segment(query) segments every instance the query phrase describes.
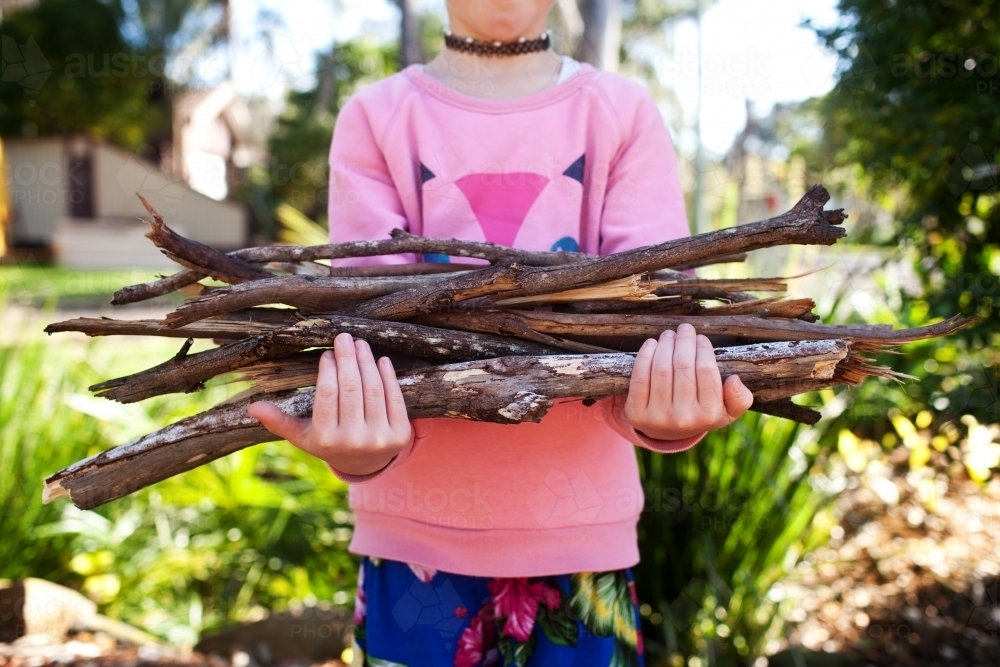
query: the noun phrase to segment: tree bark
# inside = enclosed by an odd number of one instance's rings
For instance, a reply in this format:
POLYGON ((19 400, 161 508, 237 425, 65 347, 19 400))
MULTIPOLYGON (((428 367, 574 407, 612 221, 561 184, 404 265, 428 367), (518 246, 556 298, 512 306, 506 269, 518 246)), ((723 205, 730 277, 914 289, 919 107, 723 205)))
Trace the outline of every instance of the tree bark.
MULTIPOLYGON (((627 392, 634 356, 626 354, 509 357, 418 369, 399 375, 410 419, 445 417, 508 424, 540 421, 555 399, 578 397, 599 398, 627 392)), ((67 496, 80 508, 91 509, 251 445, 278 439, 247 414, 246 407, 256 400, 271 400, 288 414, 306 419, 312 413, 313 391, 291 391, 274 394, 263 394, 225 404, 79 462, 45 479, 44 502, 67 496)), ((819 341, 721 348, 715 351, 723 377, 736 373, 761 400, 775 401, 786 387, 830 385, 838 363, 848 358, 849 345, 840 339, 819 341)))
POLYGON ((177 234, 166 225, 162 217, 158 214, 144 197, 137 195, 154 220, 148 221, 151 227, 146 236, 168 257, 192 270, 203 272, 207 275, 220 281, 232 284, 272 277, 270 273, 256 268, 237 258, 227 255, 204 244, 183 237, 177 234))
POLYGON ((292 327, 269 331, 196 354, 179 356, 139 373, 98 383, 88 388, 100 396, 124 403, 131 403, 162 394, 196 391, 203 388, 205 381, 264 359, 271 359, 310 347, 331 347, 337 335, 346 332, 383 351, 402 354, 439 363, 522 355, 548 355, 564 353, 563 349, 522 340, 477 333, 460 332, 402 323, 388 323, 344 317, 327 317, 308 319, 292 327))
MULTIPOLYGON (((371 241, 360 241, 314 246, 271 246, 241 249, 227 254, 233 258, 252 263, 314 261, 320 259, 336 259, 411 253, 422 254, 442 254, 460 258, 487 260, 491 262, 514 262, 527 266, 553 266, 581 260, 591 256, 572 252, 523 251, 490 243, 420 237, 395 228, 390 234, 391 238, 371 241)), ((113 305, 123 305, 167 294, 183 286, 192 284, 206 277, 203 271, 187 270, 150 283, 130 286, 116 292, 113 305)))
POLYGON ((612 72, 617 72, 621 37, 621 0, 577 0, 584 23, 584 31, 576 46, 574 57, 581 62, 587 62, 600 69, 612 72))
POLYGON ((422 63, 424 59, 421 37, 420 17, 417 0, 396 0, 401 12, 400 29, 400 65, 402 69, 416 63, 422 63))
POLYGON ((464 300, 503 293, 505 297, 527 296, 577 288, 722 255, 727 255, 783 244, 832 244, 846 233, 839 225, 845 217, 842 210, 825 211, 821 208, 829 199, 829 193, 817 184, 790 211, 780 216, 767 220, 565 265, 550 267, 526 267, 516 264, 499 265, 464 275, 459 278, 388 295, 345 309, 343 314, 373 319, 399 320, 427 313, 445 310, 464 300))
POLYGON ((945 335, 975 323, 977 319, 957 316, 935 324, 911 329, 895 330, 879 325, 828 325, 797 320, 769 319, 751 315, 734 315, 710 317, 631 314, 582 314, 511 310, 507 311, 477 312, 474 317, 457 313, 440 313, 419 317, 415 321, 428 326, 513 335, 522 327, 548 335, 586 338, 657 338, 665 329, 674 329, 682 323, 692 324, 701 333, 709 337, 736 337, 747 340, 764 341, 799 341, 838 338, 851 341, 854 349, 860 352, 876 352, 888 347, 945 335))
POLYGON ((164 323, 169 326, 181 326, 210 317, 266 304, 279 303, 313 312, 334 311, 356 302, 449 279, 457 274, 444 273, 414 276, 353 278, 298 276, 273 277, 211 291, 203 296, 188 301, 166 316, 164 323))

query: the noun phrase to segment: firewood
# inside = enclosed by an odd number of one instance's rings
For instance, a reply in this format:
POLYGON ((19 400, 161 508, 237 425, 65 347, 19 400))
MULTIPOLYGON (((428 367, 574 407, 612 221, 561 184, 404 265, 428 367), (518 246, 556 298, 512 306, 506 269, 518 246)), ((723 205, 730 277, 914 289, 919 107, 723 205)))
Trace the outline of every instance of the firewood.
POLYGON ((494 333, 513 331, 520 326, 549 335, 588 338, 654 338, 667 329, 674 329, 682 323, 692 324, 705 336, 727 336, 759 341, 815 340, 835 337, 850 340, 860 352, 877 352, 887 347, 949 334, 974 323, 977 319, 957 316, 933 325, 903 330, 894 330, 876 325, 826 325, 788 319, 771 319, 745 315, 696 318, 669 315, 585 314, 505 310, 490 312, 477 312, 474 317, 465 316, 459 312, 441 313, 414 318, 418 323, 445 328, 494 333))
POLYGON ((162 217, 158 214, 144 197, 137 195, 144 206, 154 219, 146 222, 152 227, 146 235, 162 252, 175 261, 191 269, 202 272, 218 280, 229 283, 237 283, 269 277, 273 275, 251 266, 245 262, 220 252, 211 247, 178 235, 166 225, 162 217))
MULTIPOLYGON (((247 263, 288 262, 310 262, 321 259, 337 259, 410 253, 425 254, 438 254, 497 262, 514 262, 528 266, 551 266, 578 260, 589 256, 580 253, 523 251, 490 243, 439 239, 414 236, 396 228, 390 233, 391 239, 352 242, 314 246, 274 246, 243 249, 228 253, 228 257, 247 263)), ((181 287, 195 283, 209 275, 202 269, 189 269, 151 283, 130 286, 116 292, 112 304, 123 305, 167 294, 181 287)))
POLYGON ((422 287, 394 293, 345 309, 343 314, 385 320, 401 320, 421 314, 445 310, 464 300, 501 293, 507 298, 563 291, 609 281, 690 262, 783 244, 832 244, 846 233, 839 225, 844 219, 843 210, 825 211, 822 206, 829 200, 829 193, 821 186, 814 186, 789 212, 771 219, 578 262, 550 267, 527 267, 515 263, 499 265, 422 287))
POLYGON ((543 355, 558 354, 564 350, 527 341, 484 334, 453 331, 403 323, 386 323, 346 317, 315 317, 288 328, 276 329, 238 340, 217 348, 191 355, 180 356, 136 374, 102 382, 89 387, 97 395, 124 403, 130 403, 169 393, 196 391, 204 387, 204 382, 218 375, 228 373, 262 359, 272 359, 296 351, 313 347, 332 347, 335 336, 345 332, 365 340, 384 351, 394 352, 438 362, 492 358, 516 355, 543 355))
POLYGON ((443 281, 457 274, 431 274, 405 277, 319 277, 306 276, 273 277, 215 290, 203 296, 189 301, 167 316, 164 322, 169 326, 180 326, 209 317, 265 304, 280 303, 316 312, 337 310, 348 304, 408 289, 415 285, 420 285, 443 281))
MULTIPOLYGON (((510 357, 424 368, 399 374, 410 418, 446 417, 506 424, 540 421, 555 399, 580 397, 599 398, 627 392, 634 356, 625 354, 510 357)), ((235 402, 227 403, 70 466, 46 479, 44 502, 67 496, 80 508, 90 509, 249 446, 278 439, 245 411, 249 404, 257 400, 270 400, 288 414, 306 419, 312 413, 313 391, 293 390, 271 394, 260 394, 235 402)), ((839 339, 801 343, 758 345, 716 349, 717 360, 724 377, 737 372, 751 391, 767 393, 769 402, 785 397, 780 393, 807 380, 817 387, 833 384, 837 366, 848 357, 849 344, 839 339)))
POLYGON ((254 399, 273 400, 290 414, 309 416, 320 354, 342 331, 368 341, 377 353, 389 355, 397 367, 410 418, 458 418, 510 424, 540 420, 555 400, 592 400, 626 393, 635 352, 644 340, 688 322, 712 340, 723 376, 738 374, 754 396, 753 410, 811 424, 819 413, 787 399, 826 388, 853 385, 875 376, 899 381, 908 377, 876 364, 865 355, 889 351, 907 342, 945 335, 977 320, 960 317, 906 331, 883 325, 836 326, 816 323, 813 300, 777 295, 787 289, 786 278, 704 280, 676 269, 742 259, 752 250, 786 244, 832 244, 843 236, 844 211, 822 209, 830 194, 816 185, 788 212, 768 220, 601 257, 574 253, 522 251, 486 243, 416 237, 396 229, 388 239, 304 247, 249 248, 225 254, 175 235, 153 209, 150 239, 188 270, 145 285, 130 286, 116 293, 114 303, 128 303, 179 290, 193 296, 161 322, 79 318, 49 325, 47 332, 76 331, 91 335, 146 335, 184 338, 185 343, 175 358, 135 374, 95 384, 91 389, 109 399, 130 403, 166 393, 196 391, 210 380, 248 382, 251 388, 232 401, 57 472, 46 481, 46 500, 68 495, 80 507, 93 507, 252 444, 276 439, 245 412, 254 399), (448 255, 466 263, 373 266, 329 269, 318 260, 411 253, 448 255), (195 338, 215 340, 220 347, 193 354, 188 352, 195 338), (197 282, 208 275, 227 283, 227 287, 210 287, 197 282))

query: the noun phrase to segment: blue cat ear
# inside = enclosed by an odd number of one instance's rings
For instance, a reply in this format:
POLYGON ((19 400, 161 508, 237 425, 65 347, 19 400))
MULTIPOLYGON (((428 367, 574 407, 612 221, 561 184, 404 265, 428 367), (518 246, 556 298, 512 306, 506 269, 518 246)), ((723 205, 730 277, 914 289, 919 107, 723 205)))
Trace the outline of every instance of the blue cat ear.
POLYGON ((563 173, 563 174, 583 184, 585 160, 585 154, 581 154, 581 156, 568 167, 563 173))
POLYGON ((429 169, 421 162, 420 167, 421 183, 424 183, 431 179, 435 178, 435 174, 429 169))
POLYGON ((579 252, 579 247, 578 242, 573 237, 567 236, 559 239, 552 245, 551 250, 552 251, 579 252))

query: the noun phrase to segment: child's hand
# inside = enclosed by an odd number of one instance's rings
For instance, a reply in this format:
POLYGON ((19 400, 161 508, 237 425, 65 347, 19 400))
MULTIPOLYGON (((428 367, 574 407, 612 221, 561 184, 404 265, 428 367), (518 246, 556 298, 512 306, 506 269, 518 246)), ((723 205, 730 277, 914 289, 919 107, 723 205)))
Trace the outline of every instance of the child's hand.
POLYGON ((364 475, 380 470, 407 445, 412 435, 402 392, 390 360, 383 357, 377 365, 369 345, 363 340, 354 341, 349 334, 342 333, 334 340, 334 352, 324 351, 320 361, 312 419, 299 419, 285 414, 271 402, 255 402, 248 407, 248 412, 270 431, 303 450, 323 460, 340 472, 353 475, 364 475))
POLYGON ((635 429, 650 438, 661 440, 679 440, 731 424, 751 406, 754 397, 737 376, 729 376, 723 384, 715 358, 713 346, 707 337, 696 334, 694 327, 686 323, 679 326, 676 333, 669 330, 662 333, 658 341, 650 339, 644 343, 637 355, 631 377, 629 393, 624 406, 624 416, 635 429))

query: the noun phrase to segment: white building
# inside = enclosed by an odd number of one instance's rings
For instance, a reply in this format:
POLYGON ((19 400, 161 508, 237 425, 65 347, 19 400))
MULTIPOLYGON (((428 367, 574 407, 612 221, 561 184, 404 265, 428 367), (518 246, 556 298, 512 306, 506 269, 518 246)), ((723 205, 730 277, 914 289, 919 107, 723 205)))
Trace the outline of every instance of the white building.
POLYGON ((58 264, 78 268, 176 268, 144 235, 149 227, 140 220, 149 217, 136 194, 144 196, 176 232, 226 252, 246 246, 249 240, 249 216, 244 204, 227 199, 237 169, 260 157, 246 143, 251 121, 249 111, 228 83, 210 91, 190 91, 179 95, 174 105, 173 142, 159 165, 112 144, 80 137, 4 137, 6 182, 9 212, 5 237, 9 246, 50 250, 58 264))

